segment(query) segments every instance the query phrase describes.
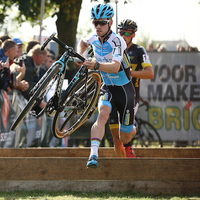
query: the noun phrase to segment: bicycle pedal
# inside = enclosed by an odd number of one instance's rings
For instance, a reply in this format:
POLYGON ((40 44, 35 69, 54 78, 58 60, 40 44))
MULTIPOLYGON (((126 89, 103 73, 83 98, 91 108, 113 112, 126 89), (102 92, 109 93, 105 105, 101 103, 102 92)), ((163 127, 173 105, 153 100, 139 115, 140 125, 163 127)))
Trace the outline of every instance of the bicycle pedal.
POLYGON ((49 117, 53 117, 55 115, 56 111, 54 110, 50 112, 46 112, 46 113, 49 117))
POLYGON ((37 115, 35 111, 30 111, 30 115, 37 118, 37 115))

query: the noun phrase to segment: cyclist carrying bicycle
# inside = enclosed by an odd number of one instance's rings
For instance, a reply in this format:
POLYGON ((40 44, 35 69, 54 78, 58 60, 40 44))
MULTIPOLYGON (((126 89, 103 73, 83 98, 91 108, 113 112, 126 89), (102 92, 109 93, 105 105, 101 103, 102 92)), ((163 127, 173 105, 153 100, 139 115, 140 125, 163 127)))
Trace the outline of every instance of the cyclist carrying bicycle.
POLYGON ((104 83, 103 88, 104 94, 100 97, 99 101, 98 106, 99 113, 96 121, 93 125, 91 129, 91 149, 89 159, 87 162, 87 167, 95 168, 98 167, 98 148, 104 135, 105 131, 105 125, 108 119, 113 107, 116 107, 119 115, 119 126, 120 130, 119 135, 121 140, 123 144, 129 143, 136 133, 136 129, 134 125, 134 102, 135 90, 131 80, 130 71, 130 62, 127 53, 127 46, 125 42, 122 37, 112 32, 111 27, 113 23, 113 18, 114 12, 113 7, 109 4, 99 4, 91 8, 91 17, 93 20, 92 22, 95 28, 96 33, 91 36, 80 41, 78 45, 78 53, 82 55, 89 45, 92 45, 94 52, 94 56, 96 59, 96 61, 90 61, 86 60, 83 64, 87 66, 88 69, 92 69, 99 70, 104 83))
MULTIPOLYGON (((135 102, 134 114, 136 115, 138 109, 140 97, 140 79, 152 79, 154 75, 153 69, 148 56, 144 48, 143 47, 133 43, 132 40, 135 36, 135 32, 136 32, 138 27, 137 26, 136 22, 130 19, 123 19, 117 27, 119 29, 119 33, 123 38, 127 44, 128 52, 129 58, 130 56, 131 66, 132 70, 131 71, 132 81, 136 91, 135 102)), ((123 145, 119 138, 119 134, 118 119, 116 114, 113 109, 113 111, 110 116, 111 120, 109 121, 113 122, 110 125, 111 132, 113 136, 114 144, 114 148, 115 152, 118 157, 135 157, 134 151, 133 151, 131 142, 127 144, 123 146, 123 145), (125 146, 125 150, 124 151, 124 146, 125 146)))

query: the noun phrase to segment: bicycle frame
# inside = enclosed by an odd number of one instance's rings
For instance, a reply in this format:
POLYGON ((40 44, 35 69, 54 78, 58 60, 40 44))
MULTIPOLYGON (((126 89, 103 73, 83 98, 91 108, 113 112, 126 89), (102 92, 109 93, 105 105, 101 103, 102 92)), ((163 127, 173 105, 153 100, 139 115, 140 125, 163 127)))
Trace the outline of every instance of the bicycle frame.
MULTIPOLYGON (((67 67, 68 62, 70 61, 77 62, 81 62, 85 60, 86 59, 82 57, 78 54, 70 47, 69 47, 53 36, 56 35, 53 33, 47 40, 43 45, 41 49, 45 47, 51 39, 52 40, 53 40, 60 44, 60 45, 66 49, 66 50, 59 60, 53 63, 53 64, 42 77, 39 81, 30 92, 31 97, 40 85, 45 79, 48 75, 51 70, 57 65, 60 65, 60 68, 56 76, 57 77, 52 77, 52 81, 50 85, 47 90, 46 90, 42 96, 42 98, 36 99, 37 103, 41 102, 47 94, 57 79, 57 81, 56 88, 54 94, 51 98, 47 103, 47 106, 37 115, 33 112, 30 113, 37 118, 38 118, 43 115, 44 111, 48 109, 47 108, 49 101, 52 101, 51 107, 55 108, 53 109, 55 110, 62 109, 62 105, 59 109, 60 96, 61 97, 63 83, 67 67), (77 57, 79 58, 74 58, 77 57)), ((72 80, 66 89, 66 93, 72 88, 75 83, 79 78, 81 76, 88 73, 86 66, 82 65, 81 67, 72 80)))
MULTIPOLYGON (((143 146, 148 147, 152 142, 155 143, 155 141, 159 143, 159 147, 162 147, 163 145, 162 141, 159 134, 153 125, 151 124, 147 121, 142 119, 136 114, 135 119, 136 121, 138 126, 136 134, 132 140, 132 143, 134 143, 136 147, 139 143, 140 141, 141 146, 143 146), (137 140, 136 141, 136 142, 133 141, 137 140)), ((144 103, 139 106, 140 107, 145 105, 147 107, 146 112, 149 108, 149 105, 144 103)))
POLYGON ((25 106, 14 122, 10 129, 14 131, 28 113, 28 112, 32 112, 30 114, 38 118, 45 112, 49 116, 54 116, 52 125, 53 135, 58 138, 63 138, 70 134, 82 125, 92 114, 96 108, 96 104, 100 90, 101 84, 101 77, 99 73, 93 70, 89 72, 86 66, 82 65, 81 67, 72 80, 69 84, 68 87, 62 90, 63 82, 66 72, 68 61, 79 62, 83 63, 86 59, 72 49, 74 48, 68 46, 61 41, 54 37, 56 33, 53 33, 50 37, 49 36, 43 45, 42 44, 41 50, 43 50, 49 41, 54 40, 63 47, 65 51, 61 58, 52 65, 43 76, 35 86, 30 92, 30 98, 25 106), (34 105, 39 106, 42 101, 49 91, 55 82, 57 80, 55 91, 53 96, 49 100, 39 114, 33 111, 35 109, 32 109, 34 105), (75 119, 71 124, 67 123, 72 120, 75 119), (66 124, 70 124, 67 128, 66 124), (62 118, 65 120, 58 120, 62 118), (79 120, 76 120, 77 116, 79 120))

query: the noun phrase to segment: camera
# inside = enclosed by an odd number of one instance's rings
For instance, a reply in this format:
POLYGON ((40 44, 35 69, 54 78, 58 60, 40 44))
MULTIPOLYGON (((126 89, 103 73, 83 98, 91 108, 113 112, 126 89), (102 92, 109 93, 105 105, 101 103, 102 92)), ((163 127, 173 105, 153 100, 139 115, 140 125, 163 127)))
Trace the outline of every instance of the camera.
POLYGON ((7 90, 7 88, 10 87, 10 89, 14 89, 14 88, 16 85, 16 73, 15 72, 11 72, 11 73, 5 84, 3 88, 6 92, 7 90))
POLYGON ((23 54, 17 58, 14 59, 14 63, 22 67, 24 59, 27 57, 25 56, 27 55, 23 54))
POLYGON ((9 82, 9 85, 11 89, 15 88, 13 87, 16 86, 16 73, 12 72, 11 73, 11 78, 9 82))

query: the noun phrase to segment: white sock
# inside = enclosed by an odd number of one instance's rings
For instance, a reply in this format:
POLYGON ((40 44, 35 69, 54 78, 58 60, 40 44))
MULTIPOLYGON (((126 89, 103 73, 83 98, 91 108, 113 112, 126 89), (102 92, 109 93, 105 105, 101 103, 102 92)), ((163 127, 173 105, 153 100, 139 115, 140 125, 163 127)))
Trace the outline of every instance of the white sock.
POLYGON ((90 158, 92 155, 96 155, 98 158, 98 149, 100 145, 101 141, 99 138, 92 138, 91 141, 91 145, 90 158))

